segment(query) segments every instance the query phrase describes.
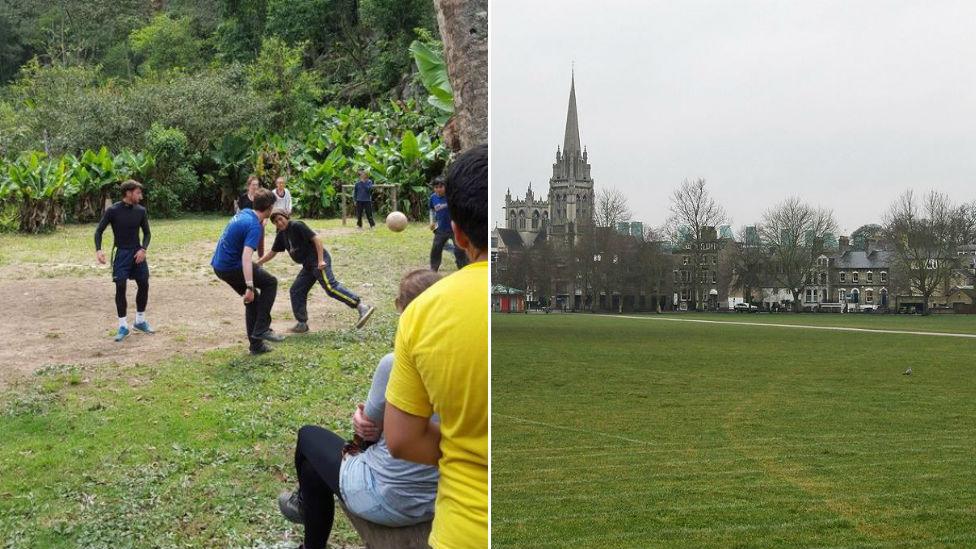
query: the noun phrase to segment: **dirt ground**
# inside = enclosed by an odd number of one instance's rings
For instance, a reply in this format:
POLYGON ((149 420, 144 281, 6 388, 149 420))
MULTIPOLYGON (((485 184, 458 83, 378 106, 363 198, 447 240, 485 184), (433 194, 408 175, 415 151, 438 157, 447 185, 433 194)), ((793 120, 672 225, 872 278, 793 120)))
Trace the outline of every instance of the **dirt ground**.
MULTIPOLYGON (((196 353, 220 347, 238 346, 246 353, 242 301, 228 286, 217 281, 151 278, 147 318, 157 333, 150 335, 135 332, 121 343, 114 342, 112 336, 117 326, 114 307, 114 286, 107 277, 70 278, 0 281, 0 302, 6 305, 0 327, 0 386, 19 375, 28 374, 41 367, 62 364, 117 363, 121 365, 154 362, 173 355, 196 353)), ((354 322, 356 313, 328 297, 317 287, 309 296, 310 323, 313 330, 332 327, 343 321, 354 322)), ((284 334, 292 321, 287 288, 280 288, 273 312, 273 329, 284 334)), ((130 326, 134 315, 135 284, 129 283, 130 326)))

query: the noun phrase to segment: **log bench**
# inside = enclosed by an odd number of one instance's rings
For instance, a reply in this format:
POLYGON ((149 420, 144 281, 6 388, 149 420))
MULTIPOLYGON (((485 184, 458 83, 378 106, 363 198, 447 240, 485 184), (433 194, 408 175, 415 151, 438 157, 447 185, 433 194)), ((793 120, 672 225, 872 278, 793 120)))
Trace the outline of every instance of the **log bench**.
POLYGON ((340 500, 338 500, 339 505, 363 541, 366 549, 430 549, 427 542, 431 529, 431 521, 424 522, 416 525, 401 527, 389 527, 370 522, 350 512, 340 500))

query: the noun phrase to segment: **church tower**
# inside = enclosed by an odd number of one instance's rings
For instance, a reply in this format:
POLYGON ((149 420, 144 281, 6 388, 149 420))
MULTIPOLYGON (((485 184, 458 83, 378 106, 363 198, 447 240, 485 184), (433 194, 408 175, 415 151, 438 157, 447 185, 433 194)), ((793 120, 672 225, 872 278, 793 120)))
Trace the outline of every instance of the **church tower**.
POLYGON ((571 85, 563 145, 561 149, 557 147, 556 158, 550 180, 548 200, 550 212, 550 234, 558 240, 569 241, 575 238, 579 224, 591 222, 593 218, 594 189, 585 148, 581 148, 575 89, 575 74, 571 78, 571 85))

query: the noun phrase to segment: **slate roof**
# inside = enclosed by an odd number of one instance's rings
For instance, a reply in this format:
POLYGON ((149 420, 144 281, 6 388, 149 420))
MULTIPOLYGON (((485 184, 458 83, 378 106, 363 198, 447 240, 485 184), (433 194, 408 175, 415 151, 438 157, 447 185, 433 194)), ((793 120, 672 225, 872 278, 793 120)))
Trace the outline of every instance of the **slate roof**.
POLYGON ((848 250, 835 258, 834 267, 841 269, 874 269, 889 268, 894 258, 893 252, 880 250, 872 250, 870 253, 863 251, 848 250))
POLYGON ((524 244, 520 235, 517 230, 505 228, 497 228, 496 230, 505 247, 512 251, 524 249, 524 244))

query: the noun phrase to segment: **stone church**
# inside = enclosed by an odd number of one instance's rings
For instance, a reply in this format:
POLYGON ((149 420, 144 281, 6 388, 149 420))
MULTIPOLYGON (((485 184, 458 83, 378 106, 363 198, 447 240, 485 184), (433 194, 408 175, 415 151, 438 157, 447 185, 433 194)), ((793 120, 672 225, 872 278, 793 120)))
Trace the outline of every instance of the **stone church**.
POLYGON ((575 89, 575 75, 571 79, 571 85, 563 146, 557 149, 548 191, 545 199, 535 197, 530 183, 524 197, 513 199, 510 190, 505 194, 506 232, 516 231, 525 246, 530 246, 540 238, 547 238, 559 242, 572 242, 576 238, 578 224, 592 221, 594 209, 594 187, 585 147, 581 149, 575 89))

